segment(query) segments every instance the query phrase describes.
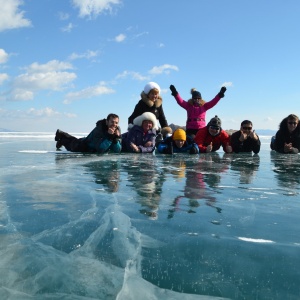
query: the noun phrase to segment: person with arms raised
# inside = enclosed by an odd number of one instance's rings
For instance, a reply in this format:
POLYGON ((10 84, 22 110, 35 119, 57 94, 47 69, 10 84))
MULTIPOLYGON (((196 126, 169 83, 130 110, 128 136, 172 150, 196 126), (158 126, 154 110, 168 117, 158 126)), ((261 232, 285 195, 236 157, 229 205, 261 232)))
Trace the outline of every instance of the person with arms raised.
POLYGON ((226 91, 226 87, 222 87, 220 91, 212 100, 207 102, 203 100, 200 92, 195 89, 191 89, 192 98, 187 101, 183 100, 180 95, 177 91, 174 85, 170 85, 170 89, 174 97, 178 104, 187 111, 186 131, 187 135, 194 137, 200 128, 206 127, 206 111, 214 107, 219 101, 219 100, 225 96, 224 94, 226 91))

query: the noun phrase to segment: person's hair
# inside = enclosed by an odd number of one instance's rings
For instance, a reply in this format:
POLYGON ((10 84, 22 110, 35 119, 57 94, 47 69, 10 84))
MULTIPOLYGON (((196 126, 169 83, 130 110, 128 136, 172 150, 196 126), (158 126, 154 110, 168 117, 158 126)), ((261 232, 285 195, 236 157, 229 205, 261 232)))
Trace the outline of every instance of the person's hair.
POLYGON ((148 96, 151 92, 155 92, 155 93, 159 94, 159 90, 156 88, 152 88, 147 95, 148 96))
POLYGON ((251 124, 251 126, 253 126, 252 122, 249 120, 245 120, 241 122, 241 126, 242 126, 246 124, 251 124))
POLYGON ((119 120, 119 116, 116 114, 111 113, 107 116, 106 120, 108 121, 111 117, 113 119, 118 118, 119 120))
POLYGON ((289 115, 281 121, 279 125, 279 129, 287 131, 288 130, 288 126, 287 124, 289 120, 292 120, 297 122, 298 123, 297 128, 297 129, 300 128, 299 118, 298 116, 294 114, 291 114, 289 115))

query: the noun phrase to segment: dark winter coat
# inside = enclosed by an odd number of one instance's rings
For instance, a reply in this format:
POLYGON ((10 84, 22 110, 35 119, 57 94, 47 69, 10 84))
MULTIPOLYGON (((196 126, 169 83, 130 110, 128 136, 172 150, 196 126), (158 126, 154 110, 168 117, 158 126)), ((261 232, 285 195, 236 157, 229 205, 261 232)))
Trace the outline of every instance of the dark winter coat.
POLYGON ((134 152, 130 146, 131 143, 134 143, 139 148, 141 153, 150 153, 154 151, 155 149, 156 130, 154 129, 150 130, 145 133, 144 132, 142 127, 137 125, 134 125, 130 130, 122 135, 122 151, 127 152, 134 152), (153 145, 150 147, 146 147, 144 146, 149 140, 152 144, 153 145))
POLYGON ((295 130, 290 133, 287 127, 286 120, 283 122, 281 122, 280 127, 275 136, 275 140, 273 145, 273 149, 278 152, 282 153, 286 153, 284 151, 284 145, 287 144, 292 143, 292 147, 296 148, 300 151, 300 123, 298 123, 298 125, 295 129, 295 130))
POLYGON ((154 114, 159 122, 161 126, 161 128, 169 126, 168 125, 163 109, 162 104, 162 98, 159 96, 157 100, 154 102, 150 100, 144 92, 142 92, 141 95, 141 99, 137 104, 132 114, 128 119, 128 124, 133 124, 133 120, 145 112, 150 112, 154 114))
MULTIPOLYGON (((90 132, 88 136, 82 139, 82 141, 86 147, 87 151, 85 152, 93 152, 104 153, 110 151, 117 153, 121 152, 121 136, 118 136, 114 134, 109 134, 108 132, 108 128, 106 124, 106 119, 101 119, 103 120, 99 120, 96 124, 96 127, 90 132)), ((121 130, 119 126, 118 129, 121 134, 121 130)))
POLYGON ((255 154, 259 153, 261 144, 260 139, 256 140, 250 137, 249 137, 245 140, 242 143, 239 139, 241 135, 241 131, 237 131, 233 133, 230 138, 230 143, 232 147, 233 152, 237 153, 242 152, 252 152, 252 150, 255 154))

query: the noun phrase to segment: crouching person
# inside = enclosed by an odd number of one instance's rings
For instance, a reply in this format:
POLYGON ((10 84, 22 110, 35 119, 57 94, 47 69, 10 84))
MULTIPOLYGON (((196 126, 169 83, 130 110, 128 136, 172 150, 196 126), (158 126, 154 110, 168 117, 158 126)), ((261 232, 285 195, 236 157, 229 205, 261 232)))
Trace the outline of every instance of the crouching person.
POLYGON ((155 149, 156 130, 158 129, 157 125, 157 121, 155 115, 150 112, 146 112, 141 115, 137 117, 133 120, 133 127, 127 132, 122 135, 122 152, 146 153, 152 153, 155 149))
POLYGON ((96 124, 96 127, 91 131, 87 137, 81 138, 77 138, 69 134, 58 129, 56 132, 55 141, 57 141, 56 148, 59 149, 63 146, 69 151, 74 152, 90 152, 105 153, 110 152, 119 153, 121 150, 121 131, 119 125, 119 119, 118 115, 114 114, 109 114, 106 119, 99 120, 96 124))
POLYGON ((182 128, 181 130, 180 128, 175 130, 172 136, 168 137, 157 145, 157 149, 159 153, 169 154, 178 153, 183 153, 185 152, 191 154, 195 154, 199 153, 199 149, 197 145, 191 137, 186 135, 186 133, 182 128))

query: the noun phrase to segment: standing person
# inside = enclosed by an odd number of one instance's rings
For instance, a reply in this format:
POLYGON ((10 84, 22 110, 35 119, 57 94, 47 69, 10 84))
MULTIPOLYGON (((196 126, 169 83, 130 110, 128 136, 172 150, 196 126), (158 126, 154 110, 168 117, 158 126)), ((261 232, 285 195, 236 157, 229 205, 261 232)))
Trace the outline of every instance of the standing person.
POLYGON ((251 121, 247 120, 245 120, 241 122, 240 130, 233 133, 230 138, 232 148, 233 152, 237 153, 242 152, 252 152, 252 150, 255 154, 259 153, 260 149, 261 143, 258 136, 253 129, 253 125, 251 121))
POLYGON ((141 94, 141 100, 137 103, 133 112, 129 118, 128 119, 128 128, 131 128, 133 125, 133 120, 145 112, 149 112, 153 113, 158 121, 159 121, 161 128, 168 127, 168 124, 163 110, 162 103, 163 101, 161 96, 160 95, 160 88, 158 84, 154 82, 150 82, 145 85, 145 86, 141 94))
POLYGON ((299 153, 300 149, 300 129, 299 120, 298 116, 294 114, 291 114, 282 120, 279 126, 279 130, 277 132, 275 136, 275 140, 273 137, 272 140, 271 145, 271 149, 281 153, 288 153, 295 154, 299 153))
POLYGON ((177 91, 174 85, 170 85, 170 89, 172 93, 178 104, 187 111, 186 132, 190 136, 194 137, 199 129, 206 126, 206 111, 214 107, 219 101, 219 100, 225 96, 226 87, 222 87, 219 93, 212 100, 207 102, 203 100, 200 92, 194 89, 191 90, 192 98, 187 101, 183 100, 180 95, 177 91))
POLYGON ((187 153, 191 154, 195 154, 199 153, 199 149, 197 145, 190 136, 187 136, 185 131, 183 129, 179 128, 174 131, 174 132, 172 136, 168 137, 163 141, 158 144, 157 147, 158 152, 166 154, 181 153, 187 152, 187 153))
POLYGON ((158 129, 156 123, 156 118, 154 114, 149 112, 146 112, 141 115, 135 118, 133 121, 134 126, 127 132, 122 135, 122 151, 126 152, 145 153, 152 153, 155 149, 156 130, 158 129))
POLYGON ((105 153, 110 151, 118 154, 121 150, 121 130, 119 126, 119 119, 118 115, 110 113, 107 117, 108 118, 100 120, 96 123, 96 127, 91 131, 87 137, 81 138, 77 138, 69 134, 58 129, 55 136, 56 146, 57 150, 63 146, 69 151, 74 152, 92 152, 105 153))
POLYGON ((208 153, 216 151, 222 146, 225 153, 232 153, 232 148, 230 145, 230 138, 226 131, 221 128, 221 120, 216 116, 211 119, 206 127, 199 129, 194 139, 195 143, 199 146, 200 153, 208 153))

